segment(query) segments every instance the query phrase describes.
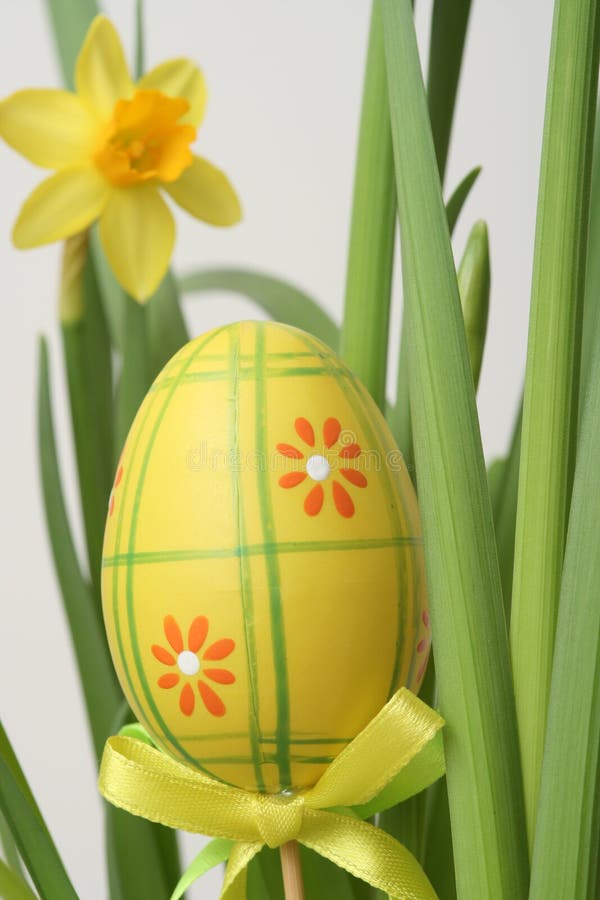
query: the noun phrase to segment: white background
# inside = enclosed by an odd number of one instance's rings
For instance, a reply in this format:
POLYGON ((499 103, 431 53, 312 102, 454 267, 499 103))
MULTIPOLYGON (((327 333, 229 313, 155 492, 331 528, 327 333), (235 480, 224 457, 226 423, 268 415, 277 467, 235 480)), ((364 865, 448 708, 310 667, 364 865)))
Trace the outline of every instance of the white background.
MULTIPOLYGON (((174 266, 180 272, 193 266, 230 264, 270 270, 302 286, 324 304, 337 321, 341 319, 355 151, 369 11, 369 0, 227 0, 147 0, 147 64, 186 54, 200 64, 208 79, 210 104, 196 147, 228 172, 239 192, 246 212, 243 224, 232 231, 212 230, 181 213, 174 266)), ((73 460, 55 315, 59 252, 56 246, 20 253, 10 247, 10 229, 21 202, 43 174, 3 145, 0 149, 0 388, 2 392, 0 511, 2 562, 0 569, 0 713, 82 900, 98 900, 106 895, 101 844, 101 820, 92 755, 70 646, 45 535, 37 467, 34 402, 37 335, 49 334, 63 468, 69 477, 69 501, 79 540, 81 535, 73 477, 73 460)), ((457 229, 455 248, 459 255, 474 219, 485 218, 490 228, 492 275, 490 326, 479 396, 485 455, 491 459, 506 448, 522 382, 544 98, 552 9, 551 0, 474 0, 447 178, 449 190, 477 163, 484 169, 457 229)), ((43 0, 0 0, 0 96, 22 87, 58 86, 60 82, 43 0)), ((218 323, 257 314, 248 302, 221 295, 187 300, 186 314, 195 335, 218 323)), ((113 17, 129 52, 132 46, 133 0, 110 0, 103 7, 113 17)), ((431 2, 417 2, 419 34, 425 60, 431 2)), ((396 289, 392 333, 392 361, 396 358, 401 297, 396 289)), ((196 897, 217 897, 218 875, 195 886, 196 897)), ((198 848, 198 838, 184 840, 188 859, 198 848)))

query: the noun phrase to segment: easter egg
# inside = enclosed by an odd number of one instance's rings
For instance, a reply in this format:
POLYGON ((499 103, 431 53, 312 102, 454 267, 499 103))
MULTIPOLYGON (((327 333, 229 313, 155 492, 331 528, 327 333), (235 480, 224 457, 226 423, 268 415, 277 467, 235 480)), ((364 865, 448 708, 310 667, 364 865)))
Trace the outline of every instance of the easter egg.
POLYGON ((327 766, 403 684, 418 691, 429 649, 422 540, 416 498, 407 470, 381 413, 357 378, 328 347, 307 333, 281 324, 247 321, 216 329, 188 343, 167 364, 152 385, 134 421, 121 456, 110 501, 103 552, 102 595, 108 639, 121 686, 133 710, 159 747, 179 760, 219 780, 255 791, 299 790, 316 782, 327 766))

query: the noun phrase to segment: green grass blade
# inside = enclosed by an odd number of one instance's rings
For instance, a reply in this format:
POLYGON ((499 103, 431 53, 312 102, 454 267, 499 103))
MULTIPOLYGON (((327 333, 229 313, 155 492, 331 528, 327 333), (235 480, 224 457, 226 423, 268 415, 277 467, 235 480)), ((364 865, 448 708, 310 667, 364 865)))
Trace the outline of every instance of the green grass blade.
POLYGON ((598 67, 597 0, 556 0, 551 46, 539 192, 523 414, 511 624, 511 644, 524 784, 529 847, 533 841, 545 733, 557 612, 577 434, 580 337, 589 210, 589 188, 598 67))
POLYGON ((600 317, 600 115, 597 108, 595 128, 591 183, 588 252, 586 264, 586 276, 584 310, 582 333, 582 348, 580 390, 580 399, 583 400, 588 385, 595 338, 598 332, 598 321, 600 317))
MULTIPOLYGON (((176 885, 169 900, 178 900, 183 896, 183 892, 206 873, 217 866, 226 863, 236 842, 223 838, 212 838, 203 848, 187 868, 176 885)), ((252 893, 248 892, 246 896, 260 896, 262 900, 266 900, 266 889, 263 884, 259 886, 252 884, 252 893)))
POLYGON ((134 78, 139 81, 145 70, 145 54, 144 31, 145 12, 144 5, 144 0, 136 0, 135 11, 135 40, 134 63, 134 78))
POLYGON ((40 820, 42 820, 41 814, 34 796, 29 786, 16 755, 1 722, 0 723, 0 756, 8 768, 12 777, 22 792, 27 802, 40 820))
POLYGON ((362 103, 347 270, 345 304, 340 344, 340 352, 345 361, 362 381, 380 408, 384 407, 387 369, 389 323, 396 223, 396 205, 392 146, 380 3, 376 0, 373 5, 362 103))
POLYGON ((158 864, 164 874, 166 880, 170 887, 178 882, 181 874, 181 862, 178 841, 178 835, 176 830, 169 828, 158 823, 150 823, 152 837, 156 848, 155 852, 158 864))
POLYGON ((515 715, 507 638, 487 482, 459 294, 429 121, 411 9, 409 0, 383 0, 384 20, 405 291, 411 338, 411 401, 426 558, 441 712, 446 720, 445 739, 448 787, 459 898, 523 898, 527 894, 528 870, 515 715))
POLYGON ((225 291, 240 294, 250 299, 275 320, 306 330, 322 340, 333 349, 337 349, 339 342, 339 330, 334 322, 315 300, 298 288, 276 277, 264 273, 235 269, 211 269, 195 272, 191 272, 179 279, 179 288, 182 293, 225 291))
POLYGON ((494 511, 495 528, 506 620, 510 621, 515 542, 520 457, 521 451, 522 411, 521 405, 513 431, 509 453, 504 465, 498 498, 494 511))
POLYGON ((98 229, 95 225, 91 230, 90 244, 96 277, 112 344, 118 351, 123 352, 123 337, 125 317, 126 294, 117 281, 108 263, 100 242, 98 229))
POLYGON ((247 869, 247 881, 246 888, 248 897, 256 897, 262 900, 279 900, 279 897, 274 897, 268 886, 264 876, 263 869, 252 860, 247 869))
POLYGON ((125 292, 116 279, 107 261, 99 240, 97 229, 92 229, 91 248, 103 306, 112 343, 122 356, 123 361, 117 393, 116 412, 116 450, 120 452, 134 417, 153 379, 163 366, 189 339, 185 322, 182 314, 176 282, 169 271, 152 297, 144 304, 138 303, 125 292))
POLYGON ((600 581, 600 550, 598 540, 598 512, 600 505, 600 345, 596 331, 595 355, 582 423, 564 564, 548 717, 548 723, 532 864, 531 900, 546 900, 551 897, 587 900, 599 896, 595 893, 598 861, 598 769, 600 761, 600 605, 597 601, 600 581))
POLYGON ((344 870, 307 848, 300 847, 300 857, 306 896, 312 900, 355 900, 355 893, 353 887, 354 879, 344 870))
MULTIPOLYGON (((150 374, 153 378, 163 366, 189 339, 188 333, 181 309, 178 286, 170 270, 155 292, 145 305, 146 311, 148 350, 148 364, 150 368, 150 374)), ((123 354, 125 342, 126 312, 130 299, 116 279, 107 261, 100 243, 97 229, 92 229, 91 240, 92 254, 102 302, 112 342, 115 348, 123 354)))
POLYGON ((42 340, 40 345, 38 399, 38 421, 39 453, 45 513, 55 566, 72 638, 96 754, 99 759, 121 697, 120 692, 89 584, 83 578, 73 542, 63 496, 57 455, 51 404, 47 344, 42 340))
POLYGON ((0 896, 5 900, 36 900, 36 896, 19 874, 12 869, 0 859, 0 896))
MULTIPOLYGON (((63 315, 61 322, 64 360, 69 391, 70 409, 76 455, 81 505, 85 529, 89 568, 96 598, 98 621, 102 624, 100 601, 100 572, 103 537, 107 507, 113 476, 112 362, 110 344, 91 261, 84 256, 80 288, 83 294, 81 315, 63 315)), ((65 246, 65 260, 69 253, 70 241, 65 246)))
MULTIPOLYGON (((357 880, 335 865, 307 848, 300 846, 301 864, 306 897, 312 900, 357 900, 355 889, 357 880)), ((248 881, 248 897, 263 900, 285 900, 279 851, 265 847, 249 866, 248 881)))
POLYGON ((147 309, 149 350, 150 354, 150 364, 153 377, 161 370, 166 363, 189 339, 187 328, 183 316, 176 281, 169 271, 158 289, 148 302, 147 309))
POLYGON ((123 361, 117 394, 117 446, 119 451, 123 446, 134 418, 148 390, 152 379, 148 333, 148 323, 147 306, 138 302, 126 294, 124 300, 123 361))
POLYGON ((89 25, 99 10, 96 0, 46 0, 46 6, 52 27, 65 85, 72 89, 75 63, 76 59, 89 25))
MULTIPOLYGON (((406 307, 403 311, 398 369, 396 405, 387 412, 387 417, 390 427, 403 454, 406 465, 414 481, 415 476, 412 429, 410 414, 409 379, 409 350, 408 327, 406 315, 406 307)), ((469 172, 457 187, 451 196, 446 206, 449 229, 451 235, 461 212, 473 186, 482 168, 478 167, 469 172)))
POLYGON ((106 849, 110 896, 111 900, 137 900, 142 896, 147 900, 161 900, 165 897, 169 897, 181 874, 177 844, 177 833, 163 826, 129 814, 115 807, 106 807, 106 849), (169 859, 163 852, 169 847, 169 859))
POLYGON ((43 900, 78 900, 55 846, 18 764, 5 732, 0 723, 0 810, 8 823, 21 856, 43 900))
POLYGON ((507 458, 505 457, 497 457, 489 464, 487 469, 488 487, 493 514, 494 521, 495 525, 497 521, 497 513, 500 505, 504 474, 507 458))
POLYGON ((456 900, 456 878, 454 865, 450 816, 446 779, 442 779, 428 789, 426 799, 426 839, 423 860, 423 866, 440 900, 456 900))
POLYGON ((460 214, 471 191, 481 172, 481 167, 479 166, 471 170, 458 185, 446 203, 446 210, 450 235, 452 235, 460 214))
MULTIPOLYGON (((42 819, 34 797, 30 790, 19 763, 1 723, 0 724, 0 757, 4 759, 17 783, 24 793, 27 800, 40 819, 42 819)), ((0 811, 0 846, 3 857, 11 869, 19 875, 22 871, 22 863, 11 830, 5 817, 0 811)))
MULTIPOLYGON (((0 755, 7 764, 18 784, 25 793, 26 798, 41 819, 41 816, 36 803, 5 732, 0 722, 0 755)), ((9 826, 5 817, 0 811, 0 847, 4 859, 10 868, 17 874, 21 874, 23 870, 21 859, 9 826)))
MULTIPOLYGON (((170 896, 181 875, 181 869, 177 839, 177 834, 175 830, 130 814, 107 803, 105 807, 105 828, 107 863, 111 900, 137 900, 140 896, 152 900, 160 900, 170 896)), ((126 724, 137 723, 126 702, 124 701, 111 726, 111 734, 121 733, 126 724)))
MULTIPOLYGON (((598 823, 596 830, 597 835, 596 842, 597 851, 596 852, 596 861, 595 882, 593 876, 590 882, 591 892, 589 896, 589 900, 596 900, 600 895, 600 823, 598 823)), ((598 795, 600 788, 600 763, 596 784, 596 795, 598 795)), ((599 817, 600 817, 600 811, 596 810, 599 817)))
POLYGON ((248 868, 248 897, 256 896, 264 900, 285 900, 281 867, 280 855, 278 850, 274 850, 268 847, 264 847, 257 856, 253 859, 248 868))
POLYGON ((142 897, 146 900, 162 900, 169 897, 179 878, 178 872, 173 880, 169 878, 165 869, 157 841, 156 829, 164 827, 132 815, 125 811, 106 804, 106 843, 110 870, 111 896, 117 895, 122 900, 137 900, 142 897))
POLYGON ((425 810, 425 804, 419 801, 424 800, 424 795, 414 796, 399 804, 381 813, 378 817, 377 822, 378 826, 394 837, 408 849, 418 860, 422 859, 423 818, 425 810))
POLYGON ((22 867, 20 858, 8 824, 2 813, 0 813, 0 857, 5 860, 8 867, 10 869, 18 875, 22 873, 22 867))
POLYGON ((430 119, 440 178, 443 183, 445 172, 459 78, 462 62, 464 46, 471 5, 471 0, 434 0, 431 31, 427 88, 430 119))
POLYGON ((487 329, 490 289, 490 266, 488 233, 486 223, 480 220, 472 228, 457 272, 458 284, 464 321, 471 370, 476 391, 478 387, 487 329))
POLYGON ((410 404, 409 364, 410 342, 406 302, 403 308, 397 378, 397 393, 395 405, 388 410, 387 417, 388 423, 399 447, 412 480, 416 484, 416 475, 414 463, 413 433, 410 404))
POLYGON ((88 356, 88 365, 89 399, 93 407, 99 423, 96 427, 99 448, 98 453, 104 456, 104 478, 108 478, 110 488, 113 474, 111 462, 114 451, 114 438, 113 415, 114 391, 112 367, 112 355, 109 330, 101 298, 99 285, 93 260, 88 248, 84 276, 85 310, 84 314, 85 332, 85 345, 88 356))

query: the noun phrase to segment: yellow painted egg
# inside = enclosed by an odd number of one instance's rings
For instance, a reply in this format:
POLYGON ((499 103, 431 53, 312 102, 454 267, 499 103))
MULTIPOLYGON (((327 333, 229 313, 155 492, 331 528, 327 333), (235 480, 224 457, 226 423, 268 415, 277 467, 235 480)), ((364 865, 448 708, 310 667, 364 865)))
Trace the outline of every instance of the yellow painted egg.
POLYGON ((430 646, 420 523, 414 492, 401 456, 383 418, 364 387, 329 348, 305 332, 279 324, 248 321, 215 329, 184 346, 159 374, 139 410, 124 447, 111 496, 104 543, 102 587, 105 620, 115 667, 131 707, 159 746, 174 757, 218 779, 251 790, 274 792, 308 787, 402 684, 418 691, 430 646))

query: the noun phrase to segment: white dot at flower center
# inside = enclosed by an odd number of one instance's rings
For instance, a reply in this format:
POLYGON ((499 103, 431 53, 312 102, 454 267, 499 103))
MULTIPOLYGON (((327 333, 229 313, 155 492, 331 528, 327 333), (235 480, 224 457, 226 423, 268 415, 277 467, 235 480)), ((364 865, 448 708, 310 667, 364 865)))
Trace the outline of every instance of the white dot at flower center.
POLYGON ((313 455, 308 460, 306 464, 306 471, 311 478, 316 481, 322 481, 326 480, 330 473, 330 465, 327 459, 321 455, 313 455))
POLYGON ((200 663, 196 654, 188 650, 185 650, 180 653, 177 658, 177 665, 183 674, 191 676, 195 675, 200 670, 200 663))

